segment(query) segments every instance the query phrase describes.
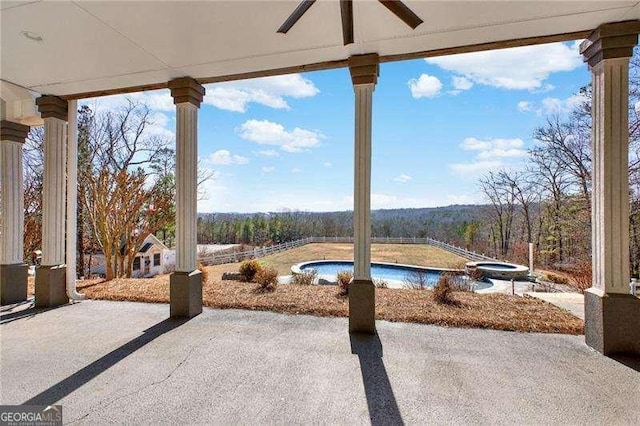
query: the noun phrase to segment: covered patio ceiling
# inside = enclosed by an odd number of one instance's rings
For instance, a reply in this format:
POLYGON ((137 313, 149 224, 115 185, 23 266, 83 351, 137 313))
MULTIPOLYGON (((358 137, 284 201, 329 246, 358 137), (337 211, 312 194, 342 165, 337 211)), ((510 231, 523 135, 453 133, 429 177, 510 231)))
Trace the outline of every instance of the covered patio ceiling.
POLYGON ((278 28, 297 6, 298 1, 173 1, 167 2, 145 1, 108 2, 104 1, 1 1, 1 80, 41 93, 58 95, 69 99, 166 87, 167 81, 177 77, 190 76, 204 83, 293 72, 341 67, 352 54, 379 53, 382 62, 580 38, 602 23, 640 19, 640 3, 635 1, 404 1, 424 22, 413 31, 377 1, 353 1, 355 43, 343 46, 339 0, 321 0, 316 2, 287 34, 276 33, 278 28))

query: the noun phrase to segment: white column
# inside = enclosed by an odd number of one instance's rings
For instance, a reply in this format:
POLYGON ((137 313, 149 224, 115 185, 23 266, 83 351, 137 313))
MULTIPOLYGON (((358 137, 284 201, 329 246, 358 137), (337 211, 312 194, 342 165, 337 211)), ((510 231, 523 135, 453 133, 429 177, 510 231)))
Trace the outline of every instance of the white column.
POLYGON ((629 140, 628 125, 628 78, 629 58, 624 58, 602 60, 592 68, 593 101, 593 174, 592 221, 593 231, 592 235, 593 287, 599 293, 628 293, 629 273, 629 208, 628 149, 629 140))
POLYGON ((354 280, 370 281, 371 245, 370 201, 371 195, 371 152, 372 130, 372 100, 379 69, 379 59, 377 54, 368 54, 349 57, 349 67, 355 94, 354 189, 354 280))
POLYGON ((205 92, 204 87, 188 76, 172 80, 168 83, 176 108, 176 266, 176 273, 190 273, 197 270, 197 151, 198 112, 205 92))
POLYGON ((629 293, 629 207, 628 156, 629 139, 628 120, 629 109, 628 96, 629 61, 640 32, 640 21, 626 21, 600 25, 581 45, 580 50, 592 72, 592 251, 593 275, 592 287, 585 291, 585 343, 605 355, 621 352, 640 355, 640 301, 629 293))
POLYGON ((43 207, 42 212, 42 266, 62 265, 65 261, 65 210, 66 188, 66 151, 67 129, 66 121, 56 117, 49 117, 44 119, 45 134, 44 147, 43 207))
POLYGON ((176 166, 176 272, 191 272, 197 269, 197 145, 198 107, 190 102, 184 102, 176 105, 176 157, 177 161, 176 166))
POLYGON ((359 84, 354 86, 355 96, 355 153, 354 176, 354 280, 371 280, 370 267, 371 236, 370 213, 371 175, 371 137, 372 99, 374 84, 359 84))
POLYGON ((7 139, 3 136, 0 142, 0 181, 1 195, 0 204, 2 211, 2 222, 0 230, 0 264, 7 265, 20 264, 24 263, 23 252, 24 212, 23 183, 23 143, 7 139))
POLYGON ((637 20, 610 24, 604 24, 590 34, 580 47, 582 53, 592 72, 592 162, 593 166, 592 179, 592 244, 593 286, 590 291, 601 296, 608 293, 629 293, 629 205, 628 150, 629 145, 628 114, 629 103, 628 98, 629 60, 637 43, 640 24, 637 20))

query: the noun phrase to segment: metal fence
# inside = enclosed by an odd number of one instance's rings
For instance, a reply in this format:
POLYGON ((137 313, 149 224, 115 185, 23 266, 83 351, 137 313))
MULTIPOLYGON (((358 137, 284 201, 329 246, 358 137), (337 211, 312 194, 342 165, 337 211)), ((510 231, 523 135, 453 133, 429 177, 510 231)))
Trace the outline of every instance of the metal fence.
MULTIPOLYGON (((256 248, 252 250, 240 252, 220 254, 210 253, 198 254, 198 261, 205 265, 213 265, 240 262, 246 260, 260 258, 272 254, 288 250, 308 244, 313 243, 353 243, 353 237, 309 237, 302 239, 288 242, 268 247, 256 248)), ((473 261, 490 260, 496 260, 490 257, 430 238, 404 238, 374 237, 370 240, 374 243, 405 244, 427 244, 437 247, 473 261)))

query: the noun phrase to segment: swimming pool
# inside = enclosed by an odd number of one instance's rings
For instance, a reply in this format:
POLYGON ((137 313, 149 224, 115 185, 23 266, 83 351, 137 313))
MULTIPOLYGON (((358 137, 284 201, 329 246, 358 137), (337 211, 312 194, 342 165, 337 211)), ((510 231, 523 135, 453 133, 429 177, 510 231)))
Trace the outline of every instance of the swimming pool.
MULTIPOLYGON (((403 288, 406 280, 416 274, 421 274, 428 287, 432 287, 436 285, 440 276, 443 272, 452 271, 448 269, 419 267, 420 266, 377 262, 371 264, 371 278, 376 279, 385 280, 390 288, 403 288)), ((347 270, 353 272, 353 262, 341 260, 324 260, 318 261, 305 262, 295 265, 291 268, 293 274, 300 274, 312 270, 317 272, 322 281, 329 283, 335 283, 338 272, 347 270)), ((491 283, 480 282, 476 285, 475 289, 482 289, 491 287, 491 283)))

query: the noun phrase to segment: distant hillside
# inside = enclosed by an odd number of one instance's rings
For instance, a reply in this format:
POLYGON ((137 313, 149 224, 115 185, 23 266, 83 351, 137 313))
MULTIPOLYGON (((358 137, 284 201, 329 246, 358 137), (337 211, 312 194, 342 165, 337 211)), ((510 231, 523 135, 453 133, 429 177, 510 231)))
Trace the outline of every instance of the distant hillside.
MULTIPOLYGON (((284 211, 265 213, 199 213, 199 231, 198 240, 202 243, 242 243, 259 245, 270 242, 277 243, 312 236, 353 236, 353 211, 320 212, 284 211)), ((372 227, 373 237, 431 237, 446 241, 462 241, 468 223, 477 223, 481 228, 490 206, 484 205, 452 205, 447 207, 425 208, 388 209, 372 211, 372 227)))

